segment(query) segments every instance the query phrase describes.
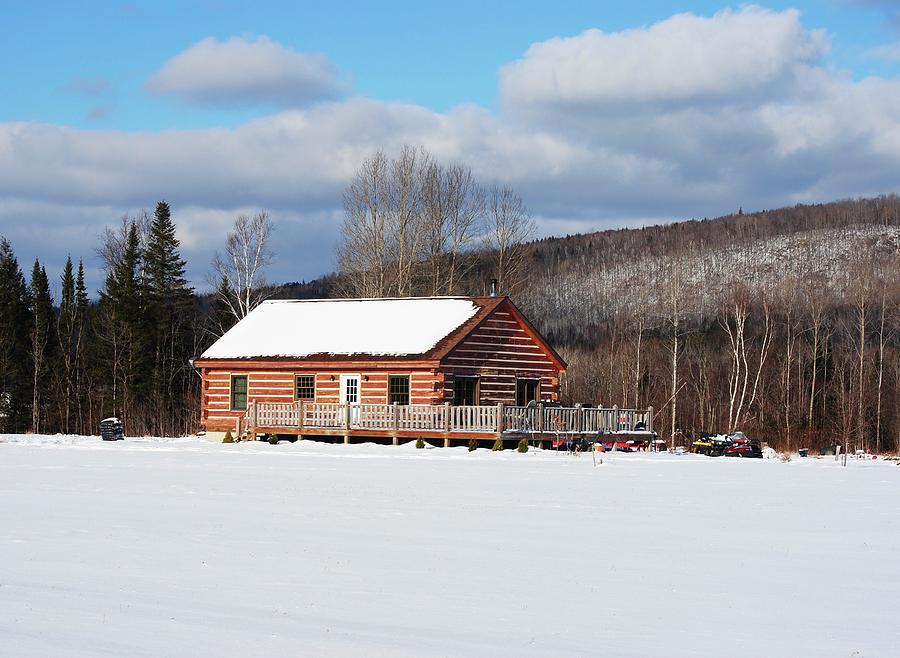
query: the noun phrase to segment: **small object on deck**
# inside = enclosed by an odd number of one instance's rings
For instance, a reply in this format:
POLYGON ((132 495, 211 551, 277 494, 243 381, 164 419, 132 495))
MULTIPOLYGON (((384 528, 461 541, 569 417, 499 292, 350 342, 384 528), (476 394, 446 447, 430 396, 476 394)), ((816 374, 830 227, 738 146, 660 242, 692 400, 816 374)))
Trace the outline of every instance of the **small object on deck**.
POLYGON ((124 433, 121 421, 115 417, 111 417, 105 419, 100 422, 100 428, 101 438, 105 441, 109 441, 124 440, 124 433))

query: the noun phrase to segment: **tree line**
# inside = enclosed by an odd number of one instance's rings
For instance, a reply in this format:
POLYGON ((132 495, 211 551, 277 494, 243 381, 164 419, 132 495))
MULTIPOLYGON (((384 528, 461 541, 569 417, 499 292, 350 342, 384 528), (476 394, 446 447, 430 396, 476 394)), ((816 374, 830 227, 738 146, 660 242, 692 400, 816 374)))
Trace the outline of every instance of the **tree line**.
POLYGON ((268 287, 261 275, 271 256, 267 246, 271 229, 267 213, 238 217, 225 239, 225 249, 214 258, 210 282, 216 293, 199 296, 188 282, 169 204, 161 200, 152 214, 144 211, 104 230, 97 253, 104 266, 105 279, 97 300, 91 301, 85 282, 84 264, 68 258, 59 279, 59 300, 54 299, 46 268, 36 259, 27 280, 8 240, 0 238, 0 432, 97 433, 100 420, 111 415, 120 418, 130 435, 182 435, 196 430, 199 416, 199 379, 189 362, 257 304, 268 287))
MULTIPOLYGON (((367 286, 366 277, 375 272, 393 283, 403 269, 395 250, 403 244, 403 208, 360 202, 359 189, 374 190, 366 181, 379 180, 382 189, 405 189, 412 166, 395 163, 417 157, 434 166, 427 154, 405 150, 394 162, 381 155, 361 167, 345 201, 345 229, 339 249, 340 274, 315 284, 332 295, 483 294, 491 277, 501 279, 501 293, 510 295, 571 364, 563 382, 564 401, 656 409, 656 427, 672 443, 684 444, 704 432, 743 431, 775 446, 789 449, 839 444, 852 449, 900 451, 900 283, 900 198, 890 196, 808 205, 632 229, 622 229, 526 242, 520 233, 508 241, 516 253, 515 276, 503 278, 503 248, 489 240, 469 240, 461 252, 428 241, 430 225, 443 223, 428 210, 428 186, 421 186, 419 255, 408 256, 406 282, 396 287, 367 286), (451 286, 431 286, 435 270, 452 268, 455 262, 464 262, 451 286), (380 229, 360 240, 357 228, 375 226, 375 208, 383 213, 380 229), (395 248, 366 253, 365 246, 374 236, 395 248), (347 255, 362 256, 362 262, 348 262, 347 255)), ((476 205, 483 232, 490 233, 496 221, 489 203, 476 205)), ((407 198, 393 191, 387 199, 407 198)))
POLYGON ((567 399, 633 406, 653 405, 657 413, 656 428, 679 444, 704 432, 744 431, 781 448, 841 444, 852 449, 900 451, 900 334, 900 200, 892 196, 734 215, 719 219, 547 240, 530 245, 529 262, 537 275, 518 300, 537 324, 571 362, 564 390, 567 399))
POLYGON ((59 277, 57 300, 45 267, 36 260, 26 278, 9 242, 0 237, 0 431, 96 433, 99 420, 112 414, 123 419, 129 434, 182 434, 198 429, 199 381, 189 361, 266 297, 485 295, 493 277, 569 362, 562 390, 564 401, 656 409, 656 426, 666 438, 681 444, 703 431, 744 431, 781 448, 839 443, 867 449, 900 449, 900 200, 895 196, 842 201, 653 226, 530 241, 535 224, 521 197, 510 187, 481 184, 465 165, 441 163, 424 150, 405 146, 394 158, 379 151, 363 162, 344 193, 344 218, 336 251, 339 271, 309 282, 274 286, 264 281, 272 227, 267 213, 237 217, 212 265, 207 294, 197 294, 188 283, 169 205, 163 202, 104 231, 97 250, 107 276, 95 302, 86 290, 83 263, 68 260, 59 277))

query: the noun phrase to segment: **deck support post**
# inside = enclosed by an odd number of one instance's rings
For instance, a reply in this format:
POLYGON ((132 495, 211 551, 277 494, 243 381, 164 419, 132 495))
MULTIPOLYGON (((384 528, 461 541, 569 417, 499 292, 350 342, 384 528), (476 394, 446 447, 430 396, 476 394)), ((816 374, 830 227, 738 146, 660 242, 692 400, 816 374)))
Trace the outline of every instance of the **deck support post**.
POLYGON ((298 441, 303 440, 302 431, 304 427, 304 404, 302 400, 298 400, 296 403, 297 407, 297 424, 298 430, 297 439, 298 441))
POLYGON ((619 409, 618 405, 613 405, 613 431, 618 432, 619 428, 619 409))
POLYGON ((653 406, 649 406, 647 410, 647 421, 646 425, 649 432, 653 432, 653 421, 654 411, 653 406))
POLYGON ((344 444, 350 444, 350 435, 351 413, 351 406, 348 402, 344 405, 344 431, 343 440, 344 444))
POLYGON ((450 448, 450 422, 451 416, 450 403, 445 401, 443 408, 443 430, 445 434, 443 444, 445 448, 450 448))
POLYGON ((575 433, 582 433, 583 428, 582 415, 583 417, 582 407, 581 403, 576 403, 575 407, 574 418, 574 429, 575 433))
POLYGON ((503 427, 504 407, 504 403, 498 403, 496 413, 496 437, 502 442, 503 427))
POLYGON ((249 431, 250 429, 250 434, 249 438, 252 440, 256 440, 257 436, 256 431, 258 424, 258 413, 257 415, 258 408, 258 404, 256 400, 253 400, 251 404, 250 424, 249 431))
POLYGON ((539 402, 536 409, 537 417, 535 425, 533 429, 537 431, 538 435, 538 448, 543 449, 544 418, 544 409, 543 404, 539 402))
POLYGON ((397 401, 392 404, 392 435, 391 433, 392 441, 392 445, 396 446, 399 445, 399 405, 397 401))

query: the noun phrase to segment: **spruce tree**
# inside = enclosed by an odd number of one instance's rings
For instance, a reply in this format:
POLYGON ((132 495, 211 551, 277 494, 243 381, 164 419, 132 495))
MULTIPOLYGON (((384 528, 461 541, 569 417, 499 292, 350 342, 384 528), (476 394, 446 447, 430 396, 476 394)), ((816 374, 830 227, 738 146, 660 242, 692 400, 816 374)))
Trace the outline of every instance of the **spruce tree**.
POLYGON ((61 429, 67 434, 71 432, 71 423, 74 391, 75 375, 80 337, 78 329, 78 310, 76 300, 76 283, 72 258, 68 255, 61 278, 61 290, 57 329, 61 367, 59 392, 61 417, 61 429))
POLYGON ((146 382, 148 366, 148 342, 144 288, 142 281, 142 256, 136 225, 133 221, 129 227, 122 254, 108 271, 103 290, 100 291, 99 321, 97 326, 98 334, 108 346, 105 358, 113 385, 111 413, 122 418, 126 432, 138 433, 143 430, 134 420, 143 407, 147 397, 146 382))
POLYGON ((179 253, 180 243, 177 239, 169 205, 162 200, 157 205, 150 229, 144 261, 146 274, 146 286, 153 364, 152 396, 155 403, 155 409, 152 415, 153 431, 162 434, 175 433, 184 417, 182 403, 192 382, 188 359, 192 356, 191 325, 193 318, 193 292, 185 277, 186 264, 179 253))
POLYGON ((30 392, 30 367, 29 350, 30 316, 28 308, 28 291, 25 279, 14 254, 12 246, 5 238, 0 237, 0 431, 9 432, 25 431, 29 420, 30 392))
MULTIPOLYGON (((81 310, 87 311, 90 303, 86 287, 83 262, 80 258, 76 277, 75 292, 75 302, 78 309, 81 310)), ((86 318, 86 314, 82 314, 82 318, 86 318)))
POLYGON ((158 303, 172 304, 190 297, 193 292, 189 286, 185 277, 186 262, 181 258, 179 251, 180 243, 176 236, 175 227, 171 217, 170 207, 164 200, 157 204, 150 230, 145 257, 146 283, 151 298, 158 303))
POLYGON ((75 280, 75 312, 76 316, 75 329, 77 335, 75 356, 74 387, 74 394, 76 409, 76 431, 85 433, 88 428, 85 417, 85 409, 90 409, 87 386, 89 365, 88 360, 89 348, 92 344, 91 328, 89 314, 91 310, 90 302, 86 287, 83 261, 79 258, 79 264, 75 280))
POLYGON ((32 430, 36 433, 40 432, 45 415, 44 401, 48 396, 49 383, 54 370, 57 341, 55 335, 54 306, 45 269, 36 258, 32 270, 29 294, 31 318, 30 329, 30 349, 32 369, 32 430))

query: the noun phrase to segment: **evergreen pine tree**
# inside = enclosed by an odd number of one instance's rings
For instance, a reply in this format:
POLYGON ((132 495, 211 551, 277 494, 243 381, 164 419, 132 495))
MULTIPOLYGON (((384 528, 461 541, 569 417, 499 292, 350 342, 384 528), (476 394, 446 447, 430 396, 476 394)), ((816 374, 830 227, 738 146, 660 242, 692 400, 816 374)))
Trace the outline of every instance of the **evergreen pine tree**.
POLYGON ((29 350, 30 316, 28 309, 28 288, 9 241, 0 236, 0 430, 7 432, 17 432, 25 430, 29 421, 30 391, 29 350))
POLYGON ((148 291, 154 302, 172 304, 190 297, 193 291, 189 286, 185 277, 186 262, 181 258, 179 251, 180 243, 177 239, 169 205, 162 200, 157 206, 148 237, 146 253, 144 257, 148 291))
POLYGON ((32 432, 40 432, 45 415, 45 401, 54 367, 57 341, 55 334, 55 318, 53 301, 49 288, 49 283, 45 268, 35 259, 32 271, 29 292, 31 318, 30 329, 30 349, 32 369, 32 432))
POLYGON ((61 278, 61 288, 59 312, 57 323, 57 332, 59 343, 62 369, 60 375, 60 384, 59 388, 61 412, 61 428, 66 434, 70 433, 71 413, 75 363, 76 342, 75 321, 76 317, 75 294, 75 278, 73 264, 70 256, 68 255, 61 278))
POLYGON ((148 342, 142 276, 142 257, 136 224, 131 222, 121 256, 108 271, 104 287, 100 292, 100 316, 97 328, 99 335, 109 347, 105 359, 112 376, 112 413, 122 419, 126 432, 135 434, 143 432, 143 428, 138 426, 136 419, 146 399, 146 378, 148 367, 148 342))
POLYGON ((161 434, 175 433, 185 419, 184 408, 180 405, 192 383, 188 360, 192 356, 191 325, 193 318, 193 292, 185 277, 186 264, 179 254, 180 243, 176 236, 169 205, 162 200, 157 206, 150 228, 145 257, 146 286, 153 364, 152 397, 156 406, 151 418, 154 424, 151 430, 161 434))
MULTIPOLYGON (((83 262, 80 258, 76 277, 75 292, 75 299, 76 307, 80 310, 87 311, 90 303, 86 287, 83 262)), ((82 313, 82 318, 86 318, 86 315, 82 313)))
POLYGON ((89 392, 87 388, 89 363, 88 362, 89 348, 92 344, 90 328, 91 328, 89 315, 91 308, 86 286, 83 262, 80 258, 75 281, 75 331, 77 335, 75 355, 74 388, 74 396, 76 409, 75 413, 76 417, 75 421, 76 431, 82 433, 87 433, 90 419, 85 419, 85 410, 91 408, 88 398, 89 392))

